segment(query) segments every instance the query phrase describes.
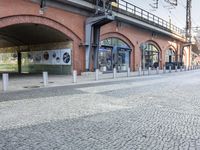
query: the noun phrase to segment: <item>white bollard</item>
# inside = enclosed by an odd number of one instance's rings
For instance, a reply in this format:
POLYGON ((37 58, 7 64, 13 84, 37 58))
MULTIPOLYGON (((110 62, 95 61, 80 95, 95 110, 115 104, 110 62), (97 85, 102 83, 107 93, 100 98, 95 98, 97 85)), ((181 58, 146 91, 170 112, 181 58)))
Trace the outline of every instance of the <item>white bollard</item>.
POLYGON ((98 81, 99 79, 99 69, 96 69, 95 74, 95 80, 98 81))
POLYGON ((138 75, 141 76, 142 74, 142 68, 140 66, 138 69, 138 75))
POLYGON ((177 72, 177 66, 175 66, 175 72, 177 72))
POLYGON ((148 75, 150 75, 151 67, 149 67, 148 70, 148 75))
POLYGON ((116 68, 113 68, 113 79, 117 78, 116 77, 117 71, 116 73, 116 68))
POLYGON ((48 72, 43 72, 43 81, 45 88, 48 84, 48 72))
POLYGON ((159 74, 159 67, 156 68, 156 73, 159 74))
POLYGON ((166 66, 164 66, 163 69, 163 73, 166 73, 166 66))
POLYGON ((77 71, 75 69, 73 72, 73 83, 76 83, 77 81, 77 71))
POLYGON ((127 77, 130 77, 130 67, 128 67, 127 72, 127 77))
POLYGON ((9 78, 8 73, 4 73, 2 74, 3 86, 3 91, 7 91, 8 87, 9 78))
POLYGON ((171 73, 171 66, 169 66, 169 73, 171 73))

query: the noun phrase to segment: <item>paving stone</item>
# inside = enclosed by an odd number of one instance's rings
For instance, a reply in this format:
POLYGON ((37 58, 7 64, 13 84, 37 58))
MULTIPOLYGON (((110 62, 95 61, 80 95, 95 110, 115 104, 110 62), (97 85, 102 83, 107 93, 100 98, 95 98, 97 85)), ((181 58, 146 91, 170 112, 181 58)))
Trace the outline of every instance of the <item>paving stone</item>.
POLYGON ((5 150, 52 150, 123 150, 132 150, 136 149, 143 150, 174 150, 199 149, 200 145, 200 97, 199 92, 200 82, 200 71, 190 71, 192 72, 160 75, 157 79, 151 77, 141 80, 141 78, 124 81, 113 81, 105 84, 101 83, 71 86, 55 87, 46 88, 41 90, 35 90, 5 93, 0 95, 0 149, 5 150))

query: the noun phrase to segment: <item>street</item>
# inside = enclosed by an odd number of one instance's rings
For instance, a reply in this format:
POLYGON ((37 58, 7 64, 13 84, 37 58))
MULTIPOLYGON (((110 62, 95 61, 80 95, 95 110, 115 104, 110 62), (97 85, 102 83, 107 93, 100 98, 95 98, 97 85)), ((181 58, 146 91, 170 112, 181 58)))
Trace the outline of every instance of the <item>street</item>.
POLYGON ((133 77, 127 80, 120 80, 97 83, 43 88, 17 91, 6 92, 0 94, 0 149, 3 150, 101 150, 131 150, 135 149, 146 150, 176 150, 181 149, 185 150, 200 149, 200 97, 199 93, 200 83, 200 70, 193 70, 188 72, 171 73, 149 76, 137 77, 133 77))

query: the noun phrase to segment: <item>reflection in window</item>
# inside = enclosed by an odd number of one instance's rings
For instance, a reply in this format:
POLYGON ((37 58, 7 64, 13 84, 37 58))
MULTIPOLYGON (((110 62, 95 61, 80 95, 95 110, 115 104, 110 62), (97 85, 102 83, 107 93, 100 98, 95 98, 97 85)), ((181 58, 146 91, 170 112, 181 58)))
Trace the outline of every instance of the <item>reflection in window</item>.
POLYGON ((129 47, 126 43, 121 40, 117 38, 108 38, 106 39, 102 41, 101 40, 101 45, 111 46, 115 47, 114 46, 126 47, 129 47))
POLYGON ((130 65, 130 54, 131 50, 129 46, 124 42, 121 40, 117 38, 108 38, 102 41, 101 42, 101 46, 99 50, 98 59, 98 64, 101 71, 112 71, 114 67, 119 71, 126 71, 127 69, 130 65))
MULTIPOLYGON (((150 68, 148 67, 157 68, 159 65, 159 50, 155 45, 151 44, 147 44, 146 50, 145 48, 143 53, 144 57, 144 61, 143 59, 145 67, 146 68, 150 68)), ((143 67, 144 69, 144 66, 143 67)))
POLYGON ((176 56, 175 52, 171 49, 168 49, 166 52, 165 58, 165 62, 172 63, 172 62, 176 62, 176 56))

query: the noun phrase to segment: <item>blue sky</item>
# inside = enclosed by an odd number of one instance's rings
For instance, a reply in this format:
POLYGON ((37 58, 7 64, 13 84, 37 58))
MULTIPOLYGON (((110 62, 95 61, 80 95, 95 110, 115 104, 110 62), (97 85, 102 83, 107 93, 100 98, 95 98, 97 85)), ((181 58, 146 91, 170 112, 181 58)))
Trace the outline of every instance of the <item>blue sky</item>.
MULTIPOLYGON (((133 4, 142 8, 158 16, 159 16, 167 21, 169 21, 169 18, 171 18, 171 23, 181 28, 185 28, 186 8, 185 9, 186 4, 186 0, 178 0, 178 6, 177 6, 173 9, 168 9, 169 4, 164 1, 166 0, 159 0, 159 8, 155 10, 153 10, 149 4, 153 4, 154 2, 154 0, 126 0, 133 4)), ((200 26, 200 14, 198 10, 200 10, 200 0, 192 0, 192 25, 193 27, 200 26)))

